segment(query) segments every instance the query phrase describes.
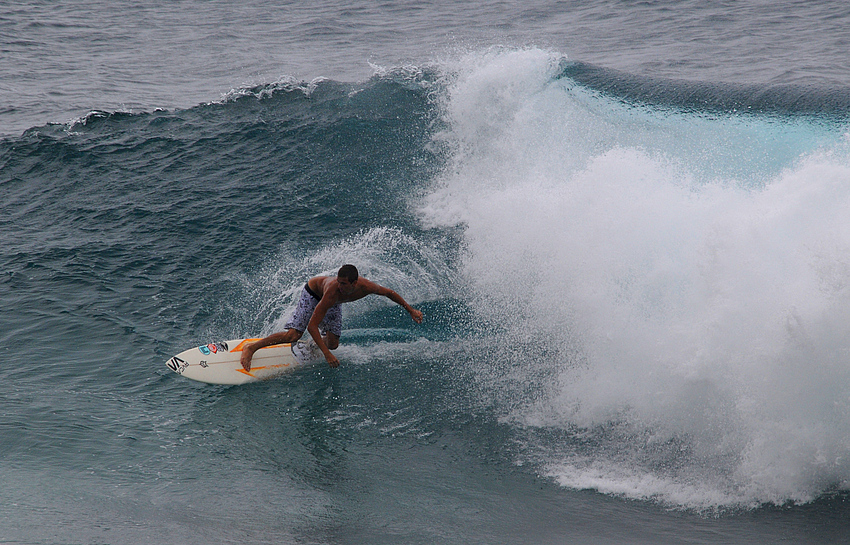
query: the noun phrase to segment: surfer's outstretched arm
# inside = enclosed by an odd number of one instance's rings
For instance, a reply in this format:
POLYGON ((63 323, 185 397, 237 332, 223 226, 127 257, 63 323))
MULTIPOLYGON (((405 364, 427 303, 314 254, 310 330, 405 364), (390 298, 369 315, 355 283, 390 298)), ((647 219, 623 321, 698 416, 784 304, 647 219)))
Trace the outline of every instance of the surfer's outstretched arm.
POLYGON ((367 287, 371 293, 384 296, 388 298, 405 309, 416 323, 422 323, 423 316, 422 312, 410 306, 403 297, 393 290, 377 284, 373 282, 364 279, 369 285, 367 287))

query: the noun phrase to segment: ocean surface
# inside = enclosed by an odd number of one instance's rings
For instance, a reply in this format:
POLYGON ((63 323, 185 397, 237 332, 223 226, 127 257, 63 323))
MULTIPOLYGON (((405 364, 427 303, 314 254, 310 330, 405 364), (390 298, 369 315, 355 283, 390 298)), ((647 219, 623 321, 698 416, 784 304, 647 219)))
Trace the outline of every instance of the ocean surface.
POLYGON ((44 0, 2 3, 0 16, 0 544, 850 544, 850 9, 845 2, 650 2, 626 1, 341 2, 44 0), (275 380, 241 387, 206 386, 172 373, 164 364, 174 353, 209 342, 280 331, 305 280, 351 262, 367 277, 396 290, 425 314, 420 326, 387 299, 373 297, 345 306, 339 369, 316 364, 275 380))

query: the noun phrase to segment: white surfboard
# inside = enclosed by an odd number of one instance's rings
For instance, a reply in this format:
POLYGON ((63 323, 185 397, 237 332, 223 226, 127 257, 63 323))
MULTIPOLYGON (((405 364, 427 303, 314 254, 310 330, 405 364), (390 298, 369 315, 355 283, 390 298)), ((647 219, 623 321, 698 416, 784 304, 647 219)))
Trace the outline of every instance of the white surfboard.
POLYGON ((253 338, 222 341, 188 349, 169 359, 165 364, 170 370, 190 379, 211 384, 236 385, 270 379, 291 371, 297 368, 323 359, 321 351, 312 339, 304 338, 293 344, 288 343, 269 346, 256 351, 252 357, 251 371, 244 371, 240 362, 243 346, 260 339, 253 338))

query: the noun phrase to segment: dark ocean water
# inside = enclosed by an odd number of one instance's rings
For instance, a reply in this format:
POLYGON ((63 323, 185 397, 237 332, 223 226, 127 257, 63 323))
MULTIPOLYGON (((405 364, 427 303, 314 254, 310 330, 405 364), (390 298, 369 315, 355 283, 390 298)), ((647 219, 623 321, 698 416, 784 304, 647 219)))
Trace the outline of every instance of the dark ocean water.
POLYGON ((849 12, 842 3, 552 2, 292 4, 191 2, 22 2, 0 7, 0 395, 0 543, 630 544, 635 543, 850 543, 850 114, 849 12), (192 383, 165 368, 168 357, 196 344, 280 330, 306 277, 331 273, 349 261, 364 275, 399 292, 426 315, 421 326, 388 301, 368 299, 346 306, 339 370, 316 365, 271 382, 232 388, 192 383))

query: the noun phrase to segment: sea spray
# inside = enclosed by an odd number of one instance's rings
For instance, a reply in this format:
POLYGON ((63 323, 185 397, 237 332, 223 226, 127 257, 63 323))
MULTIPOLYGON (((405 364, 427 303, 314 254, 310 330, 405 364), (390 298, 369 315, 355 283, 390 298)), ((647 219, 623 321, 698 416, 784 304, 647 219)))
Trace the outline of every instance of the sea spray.
POLYGON ((532 437, 527 456, 562 484, 698 508, 811 500, 831 487, 846 487, 850 476, 850 373, 847 369, 850 257, 850 165, 841 128, 818 120, 696 114, 624 102, 555 76, 559 59, 544 50, 523 50, 472 55, 458 69, 443 108, 448 129, 440 136, 456 154, 421 208, 425 225, 463 227, 465 254, 461 268, 477 314, 518 336, 533 336, 543 348, 528 355, 519 371, 509 346, 497 352, 476 372, 483 397, 501 400, 503 418, 532 437), (517 404, 518 377, 505 383, 500 365, 527 377, 554 376, 537 394, 517 404), (556 440, 534 429, 562 429, 556 440))

